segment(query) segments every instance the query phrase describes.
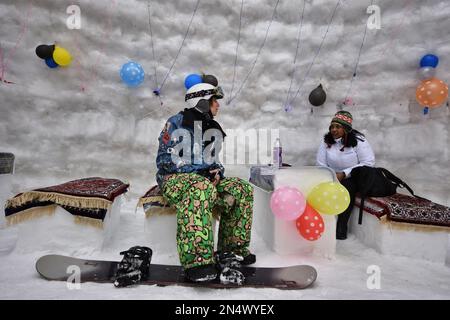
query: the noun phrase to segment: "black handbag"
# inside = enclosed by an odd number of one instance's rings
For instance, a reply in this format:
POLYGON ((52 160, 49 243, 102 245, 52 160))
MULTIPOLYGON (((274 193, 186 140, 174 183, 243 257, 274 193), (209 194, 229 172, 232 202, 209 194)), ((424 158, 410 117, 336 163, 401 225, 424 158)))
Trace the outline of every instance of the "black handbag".
POLYGON ((366 197, 383 197, 392 195, 397 193, 397 187, 405 188, 414 196, 418 198, 422 198, 415 195, 412 189, 403 181, 388 170, 384 168, 376 167, 360 166, 352 169, 351 173, 352 179, 356 182, 357 188, 360 194, 361 200, 358 223, 362 225, 362 221, 364 202, 366 197))

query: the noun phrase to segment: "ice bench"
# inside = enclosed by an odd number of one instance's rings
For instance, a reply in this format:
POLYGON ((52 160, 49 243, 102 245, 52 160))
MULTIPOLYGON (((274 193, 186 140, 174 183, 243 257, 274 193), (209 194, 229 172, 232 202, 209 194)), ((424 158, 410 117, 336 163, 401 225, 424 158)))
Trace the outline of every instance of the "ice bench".
POLYGON ((333 258, 335 254, 336 246, 335 232, 336 228, 336 217, 332 215, 322 215, 325 225, 325 230, 321 238, 315 241, 309 241, 301 237, 296 228, 295 222, 291 221, 285 221, 275 218, 270 208, 270 199, 273 191, 279 187, 284 186, 288 186, 297 187, 306 197, 309 191, 316 185, 323 182, 337 181, 335 173, 331 169, 324 167, 311 166, 293 167, 283 167, 277 170, 273 170, 268 166, 256 166, 251 168, 250 181, 254 186, 254 213, 253 224, 256 231, 264 240, 271 249, 280 254, 313 254, 329 258, 333 258))
MULTIPOLYGON (((12 196, 12 183, 15 165, 15 158, 14 154, 10 153, 1 152, 0 155, 0 207, 4 208, 6 200, 12 196)), ((4 215, 0 213, 0 228, 4 228, 6 225, 6 220, 4 215)))
MULTIPOLYGON (((138 207, 142 207, 146 216, 144 228, 147 244, 156 252, 177 252, 176 238, 177 228, 177 218, 176 209, 169 206, 164 198, 158 185, 153 185, 139 200, 138 207)), ((212 225, 214 233, 214 237, 217 233, 217 225, 218 213, 213 210, 213 214, 212 225)))
POLYGON ((358 224, 360 200, 357 196, 349 225, 349 232, 353 234, 364 244, 382 254, 401 256, 432 261, 439 263, 446 263, 450 265, 449 239, 450 231, 450 208, 428 201, 401 194, 397 194, 389 197, 375 198, 367 198, 364 203, 362 225, 358 224))
POLYGON ((116 179, 109 179, 93 177, 68 182, 60 185, 28 191, 17 195, 6 202, 5 213, 8 226, 16 231, 17 239, 14 250, 21 253, 40 251, 51 251, 57 253, 86 254, 93 250, 100 250, 109 243, 114 232, 119 224, 121 207, 123 200, 123 194, 127 191, 128 185, 116 179))

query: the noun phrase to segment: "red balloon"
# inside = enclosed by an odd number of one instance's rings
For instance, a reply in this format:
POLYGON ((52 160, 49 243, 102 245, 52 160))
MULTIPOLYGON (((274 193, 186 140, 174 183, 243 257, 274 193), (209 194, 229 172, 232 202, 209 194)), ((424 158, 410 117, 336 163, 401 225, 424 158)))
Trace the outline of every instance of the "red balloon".
POLYGON ((320 238, 324 231, 324 223, 323 219, 319 213, 312 207, 308 203, 304 212, 296 221, 296 225, 297 229, 301 236, 310 241, 314 241, 320 238))

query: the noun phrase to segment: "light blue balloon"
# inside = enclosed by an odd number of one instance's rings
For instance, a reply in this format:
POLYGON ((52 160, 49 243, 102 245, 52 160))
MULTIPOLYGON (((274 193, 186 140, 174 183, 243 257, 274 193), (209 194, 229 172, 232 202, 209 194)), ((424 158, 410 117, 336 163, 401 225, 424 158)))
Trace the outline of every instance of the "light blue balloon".
POLYGON ((144 81, 145 73, 142 67, 139 63, 132 61, 125 63, 122 67, 120 71, 120 76, 123 82, 129 86, 130 87, 136 87, 138 86, 144 81))

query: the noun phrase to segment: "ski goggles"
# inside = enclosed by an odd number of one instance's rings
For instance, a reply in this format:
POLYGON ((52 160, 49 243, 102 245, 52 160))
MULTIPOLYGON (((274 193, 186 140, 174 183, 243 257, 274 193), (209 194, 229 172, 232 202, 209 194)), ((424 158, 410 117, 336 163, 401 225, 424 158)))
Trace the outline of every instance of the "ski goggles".
POLYGON ((202 90, 195 92, 190 93, 185 95, 185 101, 196 98, 201 98, 209 96, 210 97, 214 97, 217 99, 222 99, 224 96, 222 88, 219 86, 213 89, 202 90))

